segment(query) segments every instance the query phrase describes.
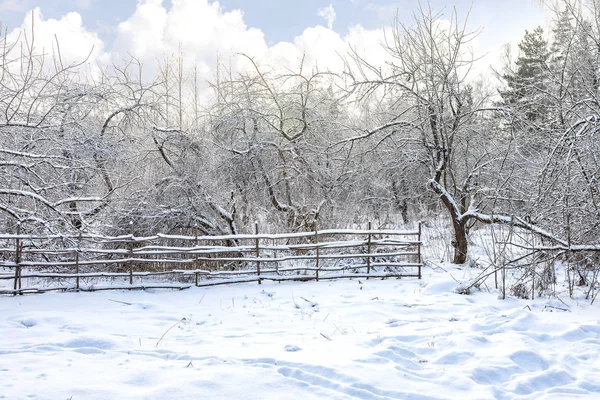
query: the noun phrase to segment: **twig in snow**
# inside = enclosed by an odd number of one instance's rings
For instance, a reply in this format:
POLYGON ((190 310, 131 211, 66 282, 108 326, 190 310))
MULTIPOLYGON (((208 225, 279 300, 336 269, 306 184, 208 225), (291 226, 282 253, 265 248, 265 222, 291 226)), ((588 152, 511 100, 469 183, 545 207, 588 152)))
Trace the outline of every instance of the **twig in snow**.
POLYGON ((301 308, 295 300, 293 292, 292 293, 292 297, 295 308, 300 309, 301 309, 301 308))
POLYGON ((156 345, 157 348, 159 344, 168 332, 180 323, 186 321, 186 319, 185 317, 183 318, 174 324, 168 329, 165 332, 157 342, 156 345))
POLYGON ((346 330, 345 328, 341 328, 340 330, 340 327, 338 327, 335 323, 333 324, 335 328, 336 328, 332 334, 335 334, 337 332, 341 332, 339 333, 343 335, 346 334, 346 330))
POLYGON ((323 333, 320 333, 320 335, 329 341, 333 340, 327 335, 323 333))
POLYGON ((440 269, 445 272, 456 282, 460 284, 461 282, 452 275, 448 270, 444 268, 440 265, 435 263, 435 262, 428 260, 427 262, 432 268, 433 269, 440 269))
POLYGON ((126 305, 132 305, 132 303, 121 301, 111 299, 107 299, 110 301, 123 304, 126 305))
POLYGON ((199 305, 201 303, 206 294, 206 292, 205 292, 198 303, 199 305))
POLYGON ((562 300, 559 296, 555 295, 555 298, 558 300, 568 308, 570 308, 570 306, 562 300))
POLYGON ((318 306, 318 303, 311 301, 303 297, 300 298, 306 301, 306 302, 310 304, 310 306, 314 308, 314 307, 318 306))
POLYGON ((550 309, 554 309, 559 310, 565 312, 569 312, 571 311, 567 308, 556 307, 556 306, 545 305, 544 308, 545 309, 549 308, 550 309))

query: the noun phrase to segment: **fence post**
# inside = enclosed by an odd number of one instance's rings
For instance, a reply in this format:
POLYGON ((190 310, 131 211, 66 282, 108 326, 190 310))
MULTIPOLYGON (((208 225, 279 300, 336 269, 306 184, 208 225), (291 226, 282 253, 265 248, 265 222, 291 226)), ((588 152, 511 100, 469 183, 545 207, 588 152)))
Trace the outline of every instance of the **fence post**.
POLYGON ((320 255, 318 229, 317 223, 315 220, 314 229, 314 235, 315 233, 314 240, 316 248, 316 280, 318 283, 319 279, 319 255, 320 255))
MULTIPOLYGON (((274 253, 273 251, 274 257, 276 260, 278 257, 277 245, 277 241, 274 237, 272 240, 272 244, 274 248, 274 253)), ((279 261, 275 261, 275 270, 277 275, 280 275, 279 268, 279 261)))
POLYGON ((422 232, 422 223, 420 220, 418 223, 418 232, 417 239, 418 241, 417 246, 418 266, 418 279, 422 279, 422 270, 421 272, 422 264, 422 259, 421 250, 422 242, 421 244, 422 232))
POLYGON ((19 221, 17 224, 17 232, 15 252, 15 262, 16 266, 15 271, 14 285, 15 295, 17 295, 16 290, 22 288, 21 277, 21 268, 20 264, 21 260, 21 252, 22 246, 20 238, 21 228, 19 221))
MULTIPOLYGON (((371 256, 370 258, 371 250, 371 236, 372 224, 369 220, 368 224, 368 228, 367 247, 367 275, 370 275, 371 265, 371 256)), ((369 280, 369 277, 365 278, 369 280)))
POLYGON ((133 259, 132 261, 133 256, 133 252, 134 238, 132 226, 133 226, 133 221, 130 221, 130 233, 131 239, 129 243, 129 279, 130 285, 133 285, 133 259))
POLYGON ((259 232, 258 223, 259 222, 255 221, 255 233, 257 236, 255 241, 256 261, 256 265, 258 280, 258 284, 261 284, 260 271, 260 259, 259 261, 260 255, 259 240, 258 236, 259 232))
POLYGON ((77 248, 75 254, 76 277, 76 290, 79 291, 80 287, 80 279, 79 275, 80 271, 79 266, 79 256, 81 245, 81 241, 82 235, 80 230, 78 237, 78 241, 77 248))
MULTIPOLYGON (((195 280, 195 286, 198 287, 198 254, 196 253, 194 257, 195 280)), ((198 226, 196 222, 194 226, 195 243, 195 247, 199 246, 198 245, 198 226)))
MULTIPOLYGON (((196 287, 198 282, 197 283, 198 272, 197 274, 198 266, 198 259, 197 248, 194 255, 194 262, 193 267, 196 272, 195 274, 196 276, 196 287)), ((195 239, 194 243, 194 247, 198 248, 198 228, 197 223, 195 223, 194 228, 194 235, 195 239)))

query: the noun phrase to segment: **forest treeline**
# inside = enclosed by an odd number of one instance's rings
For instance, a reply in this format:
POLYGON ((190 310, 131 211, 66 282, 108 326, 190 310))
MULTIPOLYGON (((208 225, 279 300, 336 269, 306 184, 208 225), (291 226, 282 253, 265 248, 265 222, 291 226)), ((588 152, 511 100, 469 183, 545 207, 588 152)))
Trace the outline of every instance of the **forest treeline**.
POLYGON ((265 232, 360 226, 371 220, 379 227, 392 227, 442 215, 453 225, 454 263, 467 261, 470 229, 476 224, 505 223, 535 232, 557 246, 597 244, 600 219, 600 142, 598 135, 600 108, 600 2, 596 0, 562 1, 556 6, 550 30, 532 26, 513 53, 506 52, 501 70, 485 77, 475 76, 472 68, 477 59, 469 47, 476 35, 459 15, 419 9, 412 24, 396 23, 383 43, 390 59, 379 66, 349 47, 343 55, 345 71, 324 71, 299 65, 295 72, 261 64, 248 53, 247 70, 234 73, 221 64, 208 86, 198 79, 198 73, 181 52, 164 58, 154 79, 144 79, 143 64, 134 58, 118 65, 104 66, 93 74, 81 73, 86 63, 64 65, 59 54, 44 54, 36 48, 33 33, 12 44, 3 36, 0 47, 0 228, 6 232, 55 233, 85 231, 102 233, 146 235, 197 230, 204 235, 251 232, 257 220, 265 232))

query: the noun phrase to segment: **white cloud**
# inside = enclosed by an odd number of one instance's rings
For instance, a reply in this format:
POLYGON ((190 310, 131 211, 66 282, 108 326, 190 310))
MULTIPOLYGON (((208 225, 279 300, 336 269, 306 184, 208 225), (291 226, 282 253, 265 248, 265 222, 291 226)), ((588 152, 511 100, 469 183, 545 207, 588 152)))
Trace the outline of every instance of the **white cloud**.
POLYGON ((305 54, 305 64, 309 66, 317 67, 321 70, 341 71, 343 67, 342 53, 345 53, 349 48, 346 42, 335 32, 330 29, 321 26, 317 26, 313 28, 308 28, 299 36, 294 39, 294 43, 301 53, 305 54))
POLYGON ((391 37, 390 28, 385 28, 369 30, 360 25, 356 25, 349 28, 348 34, 345 37, 345 41, 362 57, 374 65, 382 65, 391 58, 388 52, 384 47, 385 36, 391 37))
MULTIPOLYGON (((360 26, 350 27, 347 36, 341 36, 331 29, 323 26, 308 27, 291 42, 279 42, 269 47, 261 30, 247 26, 241 10, 225 11, 219 3, 206 0, 139 0, 135 11, 116 28, 116 35, 112 49, 106 49, 98 34, 85 28, 79 13, 71 12, 58 19, 45 19, 39 7, 34 10, 36 49, 50 55, 57 53, 55 34, 58 39, 62 60, 66 64, 84 60, 93 48, 89 62, 120 63, 133 55, 143 63, 144 77, 151 79, 157 76, 161 64, 168 57, 177 55, 181 48, 188 70, 195 62, 200 80, 213 80, 218 61, 222 63, 236 73, 250 68, 249 60, 238 55, 243 53, 255 58, 260 65, 283 69, 298 71, 301 61, 306 72, 316 69, 340 72, 344 67, 343 56, 352 46, 374 63, 383 63, 387 56, 380 44, 383 39, 383 30, 368 30, 360 26)), ((9 39, 20 40, 31 33, 31 16, 27 15, 21 28, 11 32, 9 39)), ((333 7, 330 7, 332 12, 330 26, 335 18, 333 7)))
POLYGON ((70 12, 58 19, 45 19, 39 7, 29 11, 25 17, 22 26, 10 32, 7 38, 9 42, 28 41, 29 44, 33 43, 35 53, 42 53, 62 61, 64 66, 85 61, 91 64, 105 60, 106 56, 103 52, 104 44, 97 34, 88 30, 83 26, 80 14, 76 12, 70 12))
POLYGON ((329 4, 329 6, 318 10, 317 15, 325 19, 327 23, 327 27, 332 30, 336 17, 336 13, 334 8, 332 4, 329 4))
MULTIPOLYGON (((243 53, 255 58, 259 64, 298 71, 302 59, 305 72, 313 69, 339 71, 343 69, 342 55, 347 52, 350 43, 357 44, 374 54, 379 47, 382 30, 370 31, 363 28, 351 28, 348 37, 342 37, 332 29, 321 26, 307 28, 291 42, 279 42, 269 47, 261 30, 247 27, 240 10, 224 11, 218 2, 211 2, 207 0, 173 0, 170 7, 159 0, 142 0, 129 18, 120 24, 112 53, 114 61, 134 55, 144 62, 146 74, 150 75, 158 73, 157 61, 164 61, 165 56, 177 55, 180 47, 189 67, 195 60, 201 79, 213 79, 216 65, 219 61, 230 67, 234 73, 249 68, 249 61, 238 54, 243 53), (363 39, 357 37, 359 31, 364 35, 363 39)), ((336 17, 332 5, 327 13, 331 25, 336 17)))
POLYGON ((263 34, 259 29, 248 28, 243 20, 243 13, 238 10, 224 12, 218 2, 210 3, 206 0, 173 0, 171 8, 167 9, 160 0, 142 0, 138 5, 133 15, 119 25, 114 47, 113 56, 124 57, 131 53, 151 66, 158 60, 177 53, 180 47, 186 59, 197 61, 199 70, 208 75, 214 68, 218 59, 227 60, 242 52, 252 55, 263 54, 268 50, 263 34))

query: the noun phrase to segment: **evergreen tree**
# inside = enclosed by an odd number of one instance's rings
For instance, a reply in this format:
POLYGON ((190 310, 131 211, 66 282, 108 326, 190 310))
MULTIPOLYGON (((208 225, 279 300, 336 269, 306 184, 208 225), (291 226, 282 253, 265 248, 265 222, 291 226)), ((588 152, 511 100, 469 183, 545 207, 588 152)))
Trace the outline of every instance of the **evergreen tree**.
POLYGON ((500 93, 504 105, 510 108, 514 114, 520 115, 526 121, 537 123, 544 119, 545 115, 543 100, 539 94, 544 91, 546 81, 547 63, 549 59, 548 43, 544 38, 543 28, 539 27, 532 32, 526 31, 524 38, 519 45, 520 52, 516 63, 516 70, 510 69, 503 76, 508 88, 500 93))

